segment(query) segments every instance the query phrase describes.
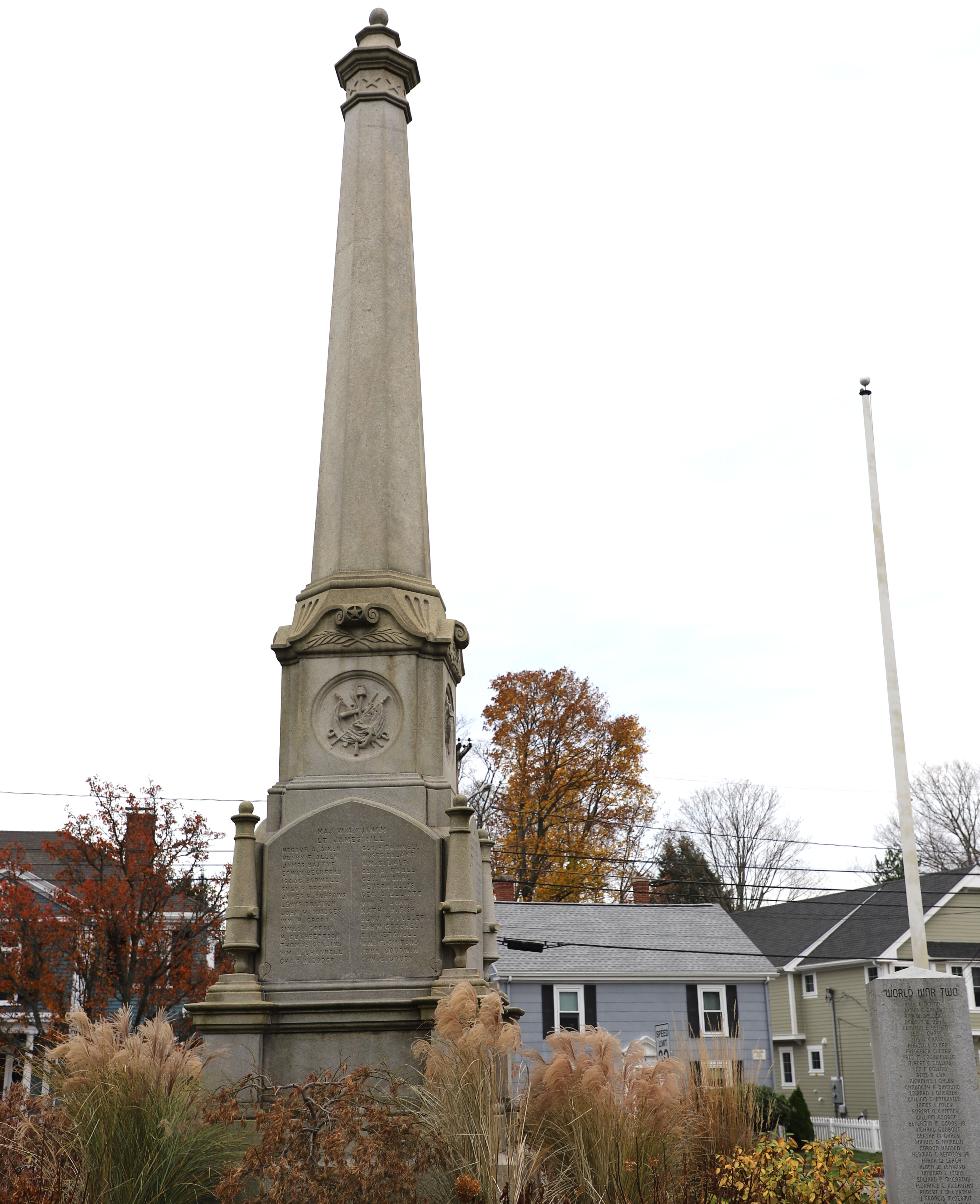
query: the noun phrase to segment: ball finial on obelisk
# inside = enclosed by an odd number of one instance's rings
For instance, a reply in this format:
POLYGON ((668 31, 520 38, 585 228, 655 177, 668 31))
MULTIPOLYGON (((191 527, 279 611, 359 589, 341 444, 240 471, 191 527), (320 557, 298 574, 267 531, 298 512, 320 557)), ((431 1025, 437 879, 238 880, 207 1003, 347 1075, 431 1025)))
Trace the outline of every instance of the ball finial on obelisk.
POLYGON ((870 395, 870 391, 869 387, 870 383, 870 377, 861 377, 859 382, 861 386, 860 396, 865 396, 870 395))
POLYGON ((376 25, 387 26, 389 21, 388 12, 384 9, 379 7, 372 10, 369 16, 369 25, 376 25))

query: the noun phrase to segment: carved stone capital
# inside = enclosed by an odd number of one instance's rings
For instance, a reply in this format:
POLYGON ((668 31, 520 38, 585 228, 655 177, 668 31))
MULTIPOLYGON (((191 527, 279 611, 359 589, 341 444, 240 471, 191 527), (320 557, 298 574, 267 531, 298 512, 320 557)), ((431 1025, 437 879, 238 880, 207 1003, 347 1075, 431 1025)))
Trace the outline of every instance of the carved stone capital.
POLYGON ((416 60, 397 49, 398 43, 391 38, 392 31, 379 32, 373 28, 369 31, 362 31, 357 48, 349 52, 336 65, 338 80, 347 93, 347 99, 340 108, 344 115, 360 101, 388 101, 403 109, 407 122, 411 121, 411 110, 406 98, 407 93, 418 84, 420 78, 416 60), (372 45, 367 42, 382 43, 372 45))

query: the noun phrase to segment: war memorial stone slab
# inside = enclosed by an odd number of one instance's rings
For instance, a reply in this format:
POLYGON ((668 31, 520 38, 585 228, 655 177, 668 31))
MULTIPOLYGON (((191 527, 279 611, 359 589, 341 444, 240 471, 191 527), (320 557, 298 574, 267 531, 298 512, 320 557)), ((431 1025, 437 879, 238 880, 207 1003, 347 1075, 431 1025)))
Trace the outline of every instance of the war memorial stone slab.
POLYGON ((966 983, 961 977, 918 971, 914 974, 902 973, 869 983, 868 994, 877 1097, 889 1204, 980 1204, 980 1097, 966 983))
POLYGON ((262 980, 266 982, 349 982, 383 979, 426 979, 438 972, 439 841, 435 834, 408 818, 378 804, 352 799, 328 807, 288 826, 269 842, 266 854, 266 913, 268 921, 262 980))

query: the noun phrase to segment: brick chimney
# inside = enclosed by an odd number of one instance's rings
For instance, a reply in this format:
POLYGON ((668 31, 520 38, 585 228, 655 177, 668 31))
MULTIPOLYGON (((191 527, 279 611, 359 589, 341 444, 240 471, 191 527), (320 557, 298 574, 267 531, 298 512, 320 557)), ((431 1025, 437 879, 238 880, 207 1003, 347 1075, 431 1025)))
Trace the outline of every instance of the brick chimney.
POLYGON ((502 902, 512 902, 516 901, 516 879, 509 875, 501 875, 493 878, 493 892, 495 901, 502 902))
POLYGON ((148 869, 152 865, 155 848, 155 834, 156 814, 155 809, 137 806, 131 806, 126 814, 125 852, 130 868, 148 869))
POLYGON ((651 903, 651 884, 649 878, 638 878, 633 880, 632 886, 633 898, 633 903, 643 905, 651 903))

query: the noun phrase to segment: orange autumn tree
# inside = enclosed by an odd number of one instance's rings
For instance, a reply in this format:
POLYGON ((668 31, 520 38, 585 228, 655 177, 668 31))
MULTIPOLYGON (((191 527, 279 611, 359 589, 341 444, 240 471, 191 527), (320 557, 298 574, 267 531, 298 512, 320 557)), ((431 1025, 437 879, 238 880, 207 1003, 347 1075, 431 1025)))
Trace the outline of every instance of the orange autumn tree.
POLYGON ((31 865, 19 845, 0 850, 0 1000, 7 1001, 0 1013, 0 1046, 16 1047, 21 1043, 24 1023, 32 1025, 41 1040, 50 1034, 52 1018, 62 1016, 68 993, 70 938, 51 896, 30 885, 31 865))
POLYGON ((210 829, 202 815, 180 813, 173 801, 160 797, 160 787, 151 786, 137 793, 94 778, 88 780, 94 806, 89 814, 71 815, 47 851, 61 862, 57 903, 72 941, 71 967, 78 1004, 92 1017, 103 1014, 111 1001, 129 1009, 133 1028, 160 1008, 201 999, 218 974, 208 956, 221 939, 228 868, 210 876, 206 871, 211 845, 221 834, 210 829))
POLYGON ((227 869, 211 876, 206 872, 211 844, 220 834, 210 830, 201 814, 184 815, 153 786, 137 794, 91 778, 92 812, 71 816, 53 840, 45 843, 45 854, 60 866, 54 884, 39 882, 22 850, 15 846, 0 851, 0 996, 0 1043, 15 1044, 22 1039, 24 1023, 32 1024, 41 1040, 56 1033, 71 1006, 81 1006, 91 1017, 99 1017, 114 1001, 130 1010, 134 1026, 161 1007, 199 1000, 217 974, 209 954, 217 946, 222 930, 227 869))
POLYGON ((494 872, 516 878, 518 898, 557 901, 595 900, 619 890, 624 876, 628 878, 638 847, 637 836, 652 822, 656 795, 644 781, 645 730, 635 715, 611 716, 607 698, 595 685, 565 667, 553 671, 528 670, 500 675, 491 682, 492 698, 482 715, 490 738, 482 753, 488 769, 479 815, 496 840, 494 872))

